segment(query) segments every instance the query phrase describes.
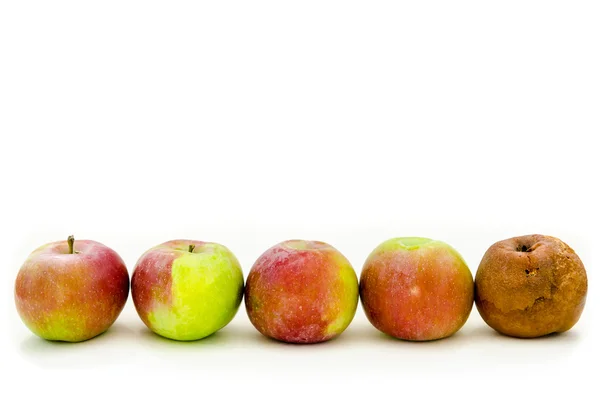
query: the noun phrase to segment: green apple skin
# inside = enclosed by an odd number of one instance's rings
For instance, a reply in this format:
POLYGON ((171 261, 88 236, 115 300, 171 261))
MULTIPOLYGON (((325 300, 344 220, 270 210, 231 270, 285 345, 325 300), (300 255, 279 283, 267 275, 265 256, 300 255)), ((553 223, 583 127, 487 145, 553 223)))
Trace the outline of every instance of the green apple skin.
POLYGON ((238 261, 232 252, 221 244, 190 240, 172 240, 152 248, 143 254, 136 264, 132 278, 132 295, 136 310, 146 326, 157 334, 170 339, 185 341, 202 339, 214 333, 225 326, 233 319, 239 308, 243 296, 244 282, 242 270, 238 261))

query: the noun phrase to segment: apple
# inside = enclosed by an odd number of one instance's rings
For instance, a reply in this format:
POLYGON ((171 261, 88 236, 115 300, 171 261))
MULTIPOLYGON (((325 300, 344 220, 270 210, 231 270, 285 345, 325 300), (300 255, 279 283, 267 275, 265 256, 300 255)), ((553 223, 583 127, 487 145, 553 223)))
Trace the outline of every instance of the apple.
POLYGON ((241 303, 243 295, 244 280, 240 264, 232 252, 224 246, 216 243, 182 239, 169 241, 149 249, 139 259, 135 266, 132 278, 132 297, 138 314, 147 327, 157 334, 170 339, 186 341, 201 339, 214 333, 225 326, 233 319, 241 303))
POLYGON ((289 240, 272 247, 262 254, 254 264, 248 276, 245 295, 245 303, 250 322, 264 335, 284 342, 297 343, 315 343, 329 340, 341 334, 348 326, 354 317, 358 302, 358 282, 356 274, 347 259, 338 251, 330 245, 319 241, 289 240))
POLYGON ((117 253, 103 244, 89 240, 74 240, 72 235, 65 241, 58 241, 41 246, 31 253, 20 269, 16 279, 14 296, 17 310, 25 325, 37 336, 49 340, 76 342, 87 340, 104 332, 114 323, 126 303, 129 291, 129 277, 127 269, 123 261, 117 253))
POLYGON ((405 340, 422 341, 434 340, 447 337, 458 331, 466 322, 473 306, 474 287, 472 274, 459 253, 446 243, 427 238, 415 237, 392 238, 379 245, 368 257, 361 272, 360 285, 361 301, 367 317, 374 326, 385 334, 405 340))
POLYGON ((572 248, 558 238, 542 235, 526 235, 503 240, 494 244, 485 252, 477 271, 475 281, 475 300, 478 311, 487 324, 500 333, 515 337, 530 338, 569 330, 576 324, 582 313, 585 304, 588 285, 586 271, 581 260, 572 248))

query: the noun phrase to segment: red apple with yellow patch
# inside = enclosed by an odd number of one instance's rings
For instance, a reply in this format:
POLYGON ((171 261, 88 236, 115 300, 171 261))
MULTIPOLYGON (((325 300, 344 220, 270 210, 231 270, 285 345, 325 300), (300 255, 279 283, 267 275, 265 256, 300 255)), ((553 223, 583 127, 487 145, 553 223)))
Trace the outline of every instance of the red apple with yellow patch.
POLYGON ((248 276, 245 294, 245 302, 248 315, 252 323, 262 334, 281 341, 293 343, 314 343, 326 341, 335 337, 342 333, 353 319, 358 303, 358 282, 356 274, 347 259, 338 251, 328 244, 316 241, 290 240, 276 245, 268 250, 255 262, 248 276))
POLYGON ((165 242, 146 251, 137 262, 132 277, 132 296, 137 312, 146 326, 157 334, 170 339, 186 341, 196 340, 209 336, 224 327, 234 318, 242 301, 244 284, 242 269, 235 255, 226 247, 217 243, 180 239, 165 242))
POLYGON ((413 237, 391 239, 381 244, 370 254, 362 270, 360 282, 360 293, 362 304, 368 319, 379 330, 391 336, 405 340, 424 341, 445 338, 457 332, 467 320, 473 305, 474 287, 472 274, 459 253, 445 243, 425 238, 413 237))
POLYGON ((115 321, 125 305, 129 291, 129 277, 127 269, 123 261, 117 253, 103 244, 89 240, 75 240, 71 235, 68 240, 50 243, 40 247, 30 254, 18 273, 15 285, 15 301, 18 313, 25 324, 33 333, 44 339, 73 342, 83 341, 94 337, 106 331, 115 321))

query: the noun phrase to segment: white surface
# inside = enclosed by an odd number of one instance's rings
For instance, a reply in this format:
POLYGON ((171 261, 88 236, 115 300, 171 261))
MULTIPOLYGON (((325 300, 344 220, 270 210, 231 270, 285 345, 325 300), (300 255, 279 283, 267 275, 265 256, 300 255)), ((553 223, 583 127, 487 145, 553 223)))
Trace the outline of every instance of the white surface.
POLYGON ((2 268, 2 386, 9 394, 54 395, 321 395, 568 395, 597 389, 597 277, 598 145, 592 142, 600 127, 600 12, 598 2, 501 1, 493 5, 479 1, 358 2, 320 0, 296 2, 268 1, 169 2, 141 1, 3 1, 0 5, 0 121, 2 268), (129 301, 117 323, 105 335, 81 344, 47 343, 31 335, 16 316, 12 294, 14 279, 21 263, 35 247, 70 234, 103 242, 124 256, 130 270, 144 249, 171 238, 193 238, 224 243, 240 258, 246 275, 253 261, 268 247, 289 237, 328 241, 346 255, 359 273, 365 258, 378 243, 393 236, 420 235, 447 241, 463 254, 474 273, 486 248, 497 240, 527 233, 544 233, 562 238, 578 252, 589 270, 590 290, 583 317, 572 331, 559 336, 527 341, 500 337, 484 325, 475 309, 465 327, 454 337, 434 343, 408 343, 384 338, 367 323, 360 307, 351 327, 338 340, 314 346, 290 346, 264 340, 250 325, 243 308, 229 326, 214 336, 196 343, 169 342, 147 333, 129 301))

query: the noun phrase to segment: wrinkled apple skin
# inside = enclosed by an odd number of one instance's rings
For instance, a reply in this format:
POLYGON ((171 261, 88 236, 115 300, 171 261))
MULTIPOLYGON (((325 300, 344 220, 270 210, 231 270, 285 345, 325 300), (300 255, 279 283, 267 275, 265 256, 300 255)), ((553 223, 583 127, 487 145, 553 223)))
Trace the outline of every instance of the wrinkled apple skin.
POLYGON ((475 302, 478 310, 485 322, 496 331, 509 336, 524 338, 532 338, 569 330, 577 323, 583 311, 586 299, 588 285, 586 272, 582 261, 572 248, 558 238, 538 234, 521 236, 500 241, 494 244, 485 252, 477 271, 475 281, 475 302))

